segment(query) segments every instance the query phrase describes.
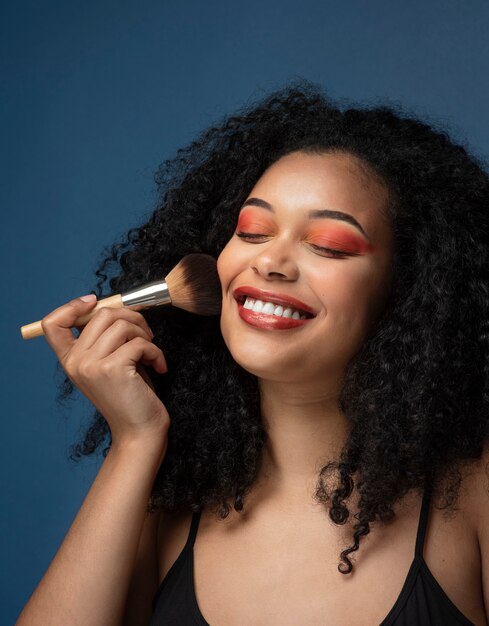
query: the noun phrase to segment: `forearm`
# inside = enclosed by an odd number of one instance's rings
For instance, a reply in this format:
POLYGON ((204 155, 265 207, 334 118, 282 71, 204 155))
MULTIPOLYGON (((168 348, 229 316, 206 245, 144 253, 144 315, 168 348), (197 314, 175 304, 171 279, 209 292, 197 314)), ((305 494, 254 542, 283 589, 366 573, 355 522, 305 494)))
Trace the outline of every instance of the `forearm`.
POLYGON ((155 442, 136 442, 112 447, 104 461, 98 474, 62 544, 51 564, 20 615, 15 626, 117 626, 121 624, 134 561, 148 501, 155 477, 164 455, 165 450, 155 442))

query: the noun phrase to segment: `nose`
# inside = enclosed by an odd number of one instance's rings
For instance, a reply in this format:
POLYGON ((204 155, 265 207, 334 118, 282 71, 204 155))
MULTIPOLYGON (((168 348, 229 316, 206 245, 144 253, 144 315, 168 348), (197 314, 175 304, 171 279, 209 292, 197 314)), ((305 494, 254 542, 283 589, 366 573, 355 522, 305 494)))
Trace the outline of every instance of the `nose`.
POLYGON ((290 243, 276 239, 260 247, 261 248, 252 261, 251 266, 254 272, 258 274, 266 280, 275 280, 294 281, 298 279, 299 275, 299 269, 296 262, 293 257, 292 247, 290 243))

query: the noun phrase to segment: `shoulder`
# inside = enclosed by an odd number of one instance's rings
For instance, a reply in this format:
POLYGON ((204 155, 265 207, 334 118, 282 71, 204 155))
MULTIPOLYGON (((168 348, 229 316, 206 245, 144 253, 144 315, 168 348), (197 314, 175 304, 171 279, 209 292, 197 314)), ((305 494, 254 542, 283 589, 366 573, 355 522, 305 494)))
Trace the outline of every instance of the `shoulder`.
POLYGON ((180 554, 184 547, 188 537, 192 516, 191 511, 183 511, 175 512, 161 511, 158 516, 157 543, 157 547, 159 578, 160 584, 180 554))
MULTIPOLYGON (((470 510, 469 517, 472 523, 476 533, 479 547, 482 590, 485 606, 489 608, 489 445, 486 443, 481 457, 471 464, 469 473, 464 478, 464 492, 463 497, 467 504, 467 510, 470 510)), ((489 613, 487 613, 487 619, 489 619, 489 613)))
POLYGON ((486 444, 480 457, 469 464, 463 474, 461 489, 461 504, 465 509, 467 516, 471 522, 479 540, 480 545, 485 544, 485 547, 489 554, 489 444, 486 444))
POLYGON ((472 473, 468 476, 467 485, 467 489, 472 504, 473 522, 477 532, 485 574, 489 579, 489 444, 486 444, 482 455, 474 464, 472 473))

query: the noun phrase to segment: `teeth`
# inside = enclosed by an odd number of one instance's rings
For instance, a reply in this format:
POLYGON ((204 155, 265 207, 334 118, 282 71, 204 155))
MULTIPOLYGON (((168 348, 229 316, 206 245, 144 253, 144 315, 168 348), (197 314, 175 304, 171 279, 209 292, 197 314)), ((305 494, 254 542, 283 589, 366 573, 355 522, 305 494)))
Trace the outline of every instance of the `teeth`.
POLYGON ((307 319, 306 314, 301 314, 297 311, 289 307, 285 308, 283 306, 268 302, 264 302, 247 296, 244 303, 244 308, 258 312, 275 316, 296 319, 307 319))

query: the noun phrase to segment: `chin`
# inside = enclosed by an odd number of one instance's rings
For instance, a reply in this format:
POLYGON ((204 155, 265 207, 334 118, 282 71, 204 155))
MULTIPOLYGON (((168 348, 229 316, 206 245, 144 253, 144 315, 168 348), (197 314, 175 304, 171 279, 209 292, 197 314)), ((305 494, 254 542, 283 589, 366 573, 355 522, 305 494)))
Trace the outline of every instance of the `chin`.
POLYGON ((297 369, 292 363, 297 363, 297 359, 294 360, 290 352, 286 355, 280 351, 271 351, 267 346, 251 345, 251 342, 247 345, 239 342, 225 342, 234 360, 244 369, 251 374, 259 378, 276 381, 291 382, 298 380, 297 369))

